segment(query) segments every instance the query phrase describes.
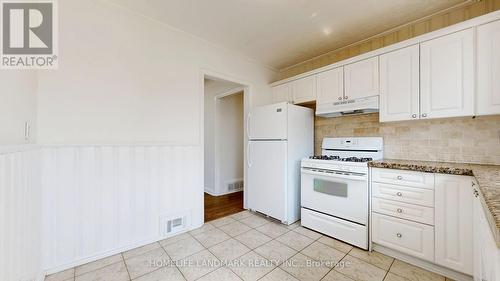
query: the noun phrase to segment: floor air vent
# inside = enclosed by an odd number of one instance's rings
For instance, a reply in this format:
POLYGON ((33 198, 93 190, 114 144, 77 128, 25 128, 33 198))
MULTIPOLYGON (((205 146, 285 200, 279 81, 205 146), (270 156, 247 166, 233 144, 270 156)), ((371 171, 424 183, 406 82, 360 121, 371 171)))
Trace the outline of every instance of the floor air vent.
POLYGON ((188 216, 189 215, 185 214, 184 215, 170 216, 172 215, 166 216, 160 216, 160 234, 162 237, 169 236, 176 233, 180 232, 186 229, 188 225, 188 216))
POLYGON ((230 181, 227 185, 228 187, 228 191, 235 191, 242 190, 244 186, 244 184, 243 180, 239 180, 231 182, 230 181))

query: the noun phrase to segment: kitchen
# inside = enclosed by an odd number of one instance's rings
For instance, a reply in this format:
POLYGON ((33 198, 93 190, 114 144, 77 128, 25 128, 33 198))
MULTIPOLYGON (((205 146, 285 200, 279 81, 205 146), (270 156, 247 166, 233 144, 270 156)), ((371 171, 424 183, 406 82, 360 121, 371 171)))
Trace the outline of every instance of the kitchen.
MULTIPOLYGON (((499 0, 405 1, 399 0, 367 1, 348 4, 341 1, 252 2, 228 0, 204 1, 73 1, 54 1, 54 52, 58 52, 56 69, 0 69, 0 84, 6 85, 0 96, 0 279, 8 281, 133 280, 500 280, 500 91, 498 79, 500 68, 500 4, 499 0), (229 145, 212 145, 207 114, 215 98, 238 94, 238 124, 226 123, 238 129, 238 166, 241 171, 218 184, 216 172, 207 185, 207 171, 217 170, 218 163, 227 164, 229 145), (226 196, 228 184, 238 182, 237 210, 219 206, 221 217, 207 217, 205 198, 226 196), (226 81, 230 86, 212 96, 205 93, 208 81, 226 81), (221 7, 234 12, 221 15, 221 7)), ((219 133, 230 126, 218 125, 219 133)))

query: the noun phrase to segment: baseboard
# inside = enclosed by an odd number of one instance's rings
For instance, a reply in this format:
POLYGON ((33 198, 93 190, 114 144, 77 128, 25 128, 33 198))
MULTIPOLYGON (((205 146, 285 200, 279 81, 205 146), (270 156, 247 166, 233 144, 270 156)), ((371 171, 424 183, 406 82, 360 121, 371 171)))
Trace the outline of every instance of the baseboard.
POLYGON ((240 189, 238 190, 234 190, 225 192, 218 195, 217 196, 227 195, 230 194, 240 192, 241 192, 245 189, 240 189))
POLYGON ((111 250, 77 260, 58 266, 50 268, 44 270, 44 276, 41 280, 44 280, 44 277, 48 275, 59 272, 78 266, 105 258, 124 252, 140 247, 172 237, 192 230, 201 227, 198 225, 196 226, 192 226, 187 229, 165 237, 161 237, 159 236, 134 243, 130 244, 126 246, 111 250))
POLYGON ((204 192, 212 196, 217 196, 214 192, 213 190, 206 188, 205 187, 204 192))
POLYGON ((211 190, 205 189, 204 192, 212 196, 221 196, 230 194, 238 192, 244 191, 244 189, 235 190, 222 193, 218 194, 219 193, 215 193, 211 190))
POLYGON ((452 279, 458 281, 471 281, 473 280, 472 276, 467 275, 438 265, 431 262, 425 261, 408 255, 392 249, 373 243, 373 250, 392 257, 427 270, 444 276, 452 279))

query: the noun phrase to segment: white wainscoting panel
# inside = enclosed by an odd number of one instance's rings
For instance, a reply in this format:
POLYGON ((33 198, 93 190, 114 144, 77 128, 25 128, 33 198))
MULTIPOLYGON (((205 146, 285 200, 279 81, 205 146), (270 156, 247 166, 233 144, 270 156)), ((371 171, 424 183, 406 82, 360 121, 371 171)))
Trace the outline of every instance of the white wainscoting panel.
POLYGON ((38 151, 31 145, 21 146, 11 147, 0 147, 0 280, 13 281, 40 280, 42 273, 41 250, 41 197, 38 160, 38 151))
POLYGON ((44 242, 44 255, 45 269, 50 273, 116 253, 120 251, 162 239, 159 230, 160 216, 188 216, 187 228, 199 227, 203 222, 203 192, 200 151, 198 146, 142 145, 94 145, 92 146, 46 146, 41 149, 42 171, 44 242))

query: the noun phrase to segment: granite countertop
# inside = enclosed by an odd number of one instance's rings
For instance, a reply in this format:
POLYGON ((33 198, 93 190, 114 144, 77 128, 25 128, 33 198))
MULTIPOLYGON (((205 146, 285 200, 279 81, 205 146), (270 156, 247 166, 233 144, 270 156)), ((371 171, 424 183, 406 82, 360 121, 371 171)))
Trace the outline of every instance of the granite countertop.
POLYGON ((481 198, 481 202, 486 211, 486 216, 498 247, 500 248, 500 165, 488 165, 468 164, 424 161, 402 160, 385 159, 381 160, 368 162, 369 167, 407 170, 434 173, 439 173, 455 175, 474 176, 478 182, 481 198))

